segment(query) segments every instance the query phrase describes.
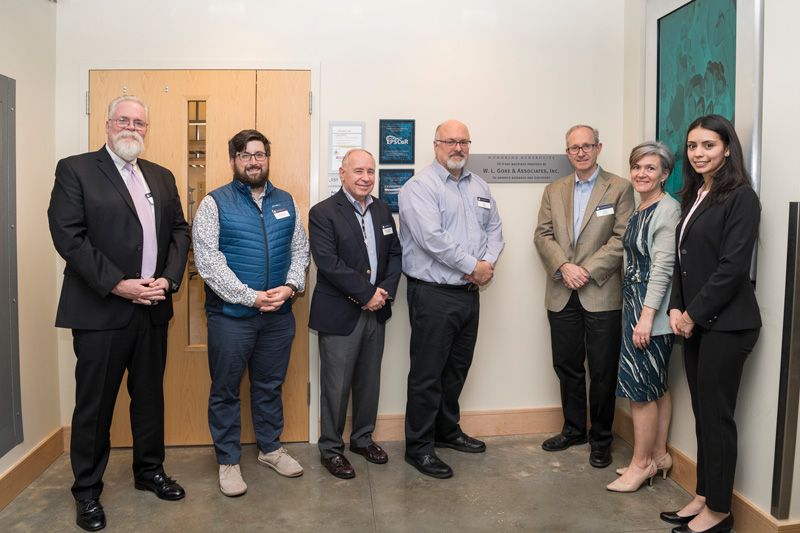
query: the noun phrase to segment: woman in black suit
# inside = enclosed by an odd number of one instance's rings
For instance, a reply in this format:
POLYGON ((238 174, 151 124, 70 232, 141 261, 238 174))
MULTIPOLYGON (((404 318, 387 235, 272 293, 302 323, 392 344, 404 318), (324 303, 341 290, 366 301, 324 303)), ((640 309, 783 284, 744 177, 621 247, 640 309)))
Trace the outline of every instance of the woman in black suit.
POLYGON ((662 520, 679 525, 673 532, 729 532, 734 524, 730 510, 737 453, 737 436, 734 411, 744 363, 757 341, 761 325, 760 314, 749 272, 760 216, 760 205, 744 163, 741 146, 731 122, 718 115, 708 115, 695 120, 689 127, 683 159, 684 186, 681 191, 681 219, 676 229, 677 256, 669 307, 670 325, 676 335, 683 336, 685 366, 696 424, 697 446, 697 496, 680 511, 661 513, 662 520))

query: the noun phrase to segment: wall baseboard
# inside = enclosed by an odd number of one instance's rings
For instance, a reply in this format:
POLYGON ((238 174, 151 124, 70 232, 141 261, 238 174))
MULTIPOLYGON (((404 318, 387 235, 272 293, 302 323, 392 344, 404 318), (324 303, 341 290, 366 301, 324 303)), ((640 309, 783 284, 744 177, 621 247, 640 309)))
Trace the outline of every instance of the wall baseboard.
POLYGON ((21 493, 60 456, 65 452, 65 439, 64 434, 69 428, 62 427, 55 430, 0 478, 0 511, 4 508, 21 493))
MULTIPOLYGON (((739 533, 800 533, 800 521, 777 520, 754 505, 735 491, 732 501, 732 512, 735 518, 735 530, 739 533)), ((673 458, 673 466, 669 472, 669 477, 694 497, 697 482, 696 473, 696 463, 672 446, 668 445, 668 450, 673 458)), ((619 436, 633 447, 633 425, 631 415, 617 407, 615 414, 613 429, 619 436)))
MULTIPOLYGON (((557 408, 546 408, 479 411, 467 411, 461 413, 460 425, 465 432, 472 436, 491 436, 548 433, 555 433, 561 431, 563 424, 562 408, 557 408)), ((379 415, 373 437, 376 442, 397 441, 405 440, 404 414, 395 415, 379 415)), ((343 435, 347 443, 352 429, 352 419, 348 415, 343 435)))

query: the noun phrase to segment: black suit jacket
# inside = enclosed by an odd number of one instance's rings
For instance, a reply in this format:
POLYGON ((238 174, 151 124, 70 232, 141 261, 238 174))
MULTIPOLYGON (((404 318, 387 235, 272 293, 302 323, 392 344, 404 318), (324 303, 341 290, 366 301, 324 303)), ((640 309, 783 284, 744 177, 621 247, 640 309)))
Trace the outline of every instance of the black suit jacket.
POLYGON ((759 328, 761 324, 760 312, 749 275, 754 245, 757 239, 760 216, 760 203, 754 190, 748 187, 739 187, 732 192, 726 201, 710 206, 705 199, 691 217, 680 242, 681 228, 688 212, 684 213, 676 229, 677 253, 669 308, 688 312, 689 316, 699 327, 710 330, 729 331, 759 328))
MULTIPOLYGON (((102 330, 121 328, 131 320, 134 305, 131 301, 112 294, 112 289, 123 279, 140 278, 142 257, 143 233, 132 198, 105 145, 99 150, 62 159, 57 165, 55 182, 48 211, 50 231, 56 249, 66 262, 63 284, 56 319, 56 326, 77 329, 102 330)), ((139 158, 137 163, 151 191, 154 204, 158 251, 155 278, 163 277, 181 283, 189 249, 189 231, 183 213, 174 177, 168 169, 139 158)), ((168 293, 166 300, 148 308, 154 325, 166 324, 172 316, 172 301, 168 293)))
MULTIPOLYGON (((391 210, 386 203, 374 197, 370 209, 372 216, 377 255, 376 285, 370 284, 370 265, 361 225, 341 188, 336 194, 314 206, 309 212, 309 233, 310 247, 318 272, 310 308, 309 327, 321 332, 346 336, 354 330, 364 305, 374 296, 377 287, 383 288, 394 299, 402 269, 402 252, 391 210)), ((387 305, 375 312, 378 323, 384 323, 391 315, 391 305, 387 305)))

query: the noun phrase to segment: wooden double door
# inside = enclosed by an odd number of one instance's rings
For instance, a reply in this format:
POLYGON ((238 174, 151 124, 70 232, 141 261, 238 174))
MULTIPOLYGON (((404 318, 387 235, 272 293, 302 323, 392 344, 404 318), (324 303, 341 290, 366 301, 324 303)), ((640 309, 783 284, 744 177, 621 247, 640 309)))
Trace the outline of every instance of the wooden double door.
MULTIPOLYGON (((105 126, 108 102, 124 93, 144 98, 150 108, 144 157, 171 170, 175 176, 185 214, 190 223, 204 193, 230 182, 232 177, 226 143, 237 132, 250 128, 260 130, 271 141, 270 179, 276 186, 291 192, 298 204, 305 224, 309 208, 310 138, 310 71, 210 70, 117 70, 90 72, 90 150, 99 149, 106 141, 105 126)), ((198 445, 211 443, 207 414, 210 379, 207 355, 202 281, 193 268, 192 253, 180 290, 174 297, 175 316, 169 326, 167 366, 164 379, 165 401, 165 445, 198 445)), ((285 442, 307 441, 309 424, 308 375, 308 295, 299 293, 293 305, 297 327, 283 393, 285 427, 281 439, 285 442)), ((132 446, 129 412, 130 399, 123 381, 116 405, 111 433, 112 447, 132 446)), ((255 442, 250 409, 249 379, 246 374, 241 387, 242 411, 242 442, 255 442)))

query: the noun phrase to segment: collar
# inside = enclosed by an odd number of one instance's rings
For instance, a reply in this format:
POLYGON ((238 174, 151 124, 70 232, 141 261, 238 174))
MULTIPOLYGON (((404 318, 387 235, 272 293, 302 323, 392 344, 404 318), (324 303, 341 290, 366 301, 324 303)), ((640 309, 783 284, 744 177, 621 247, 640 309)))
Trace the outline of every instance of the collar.
POLYGON ((596 168, 595 170, 588 180, 584 181, 580 180, 576 171, 575 176, 575 183, 578 184, 580 183, 593 185, 596 181, 599 174, 600 168, 599 164, 596 164, 596 168))
MULTIPOLYGON (((439 163, 437 159, 434 159, 432 166, 434 171, 439 178, 444 182, 452 176, 454 180, 457 179, 452 175, 451 171, 439 163)), ((466 169, 466 165, 462 170, 461 178, 456 181, 460 181, 460 179, 469 178, 472 174, 466 169)))
MULTIPOLYGON (((252 197, 252 193, 249 185, 244 184, 235 178, 232 178, 233 187, 241 193, 252 197)), ((272 191, 274 187, 269 179, 268 179, 266 184, 259 198, 259 199, 263 198, 272 191)))
POLYGON ((367 195, 365 202, 365 207, 362 211, 362 206, 360 202, 352 197, 348 191, 342 186, 341 191, 343 192, 351 206, 354 207, 359 214, 364 214, 369 207, 372 203, 373 199, 372 195, 367 195))
MULTIPOLYGON (((125 165, 129 163, 123 159, 116 154, 110 147, 107 143, 105 147, 111 158, 121 175, 124 169, 125 165)), ((138 159, 134 159, 130 163, 137 171, 141 176, 141 173, 138 169, 137 163, 138 159)))

